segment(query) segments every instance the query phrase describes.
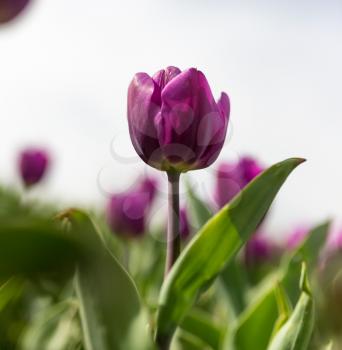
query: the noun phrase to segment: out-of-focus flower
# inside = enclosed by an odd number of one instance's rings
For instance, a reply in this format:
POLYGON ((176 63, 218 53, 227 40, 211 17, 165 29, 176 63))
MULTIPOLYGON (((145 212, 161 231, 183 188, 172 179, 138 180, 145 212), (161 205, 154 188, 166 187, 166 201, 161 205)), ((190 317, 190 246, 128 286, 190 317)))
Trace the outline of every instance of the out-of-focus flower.
POLYGON ((248 266, 252 266, 256 264, 259 264, 267 262, 271 260, 274 254, 275 249, 274 245, 268 238, 261 234, 257 233, 251 237, 251 238, 246 244, 244 254, 245 252, 245 261, 248 266))
POLYGON ((29 187, 37 183, 42 180, 46 173, 49 165, 49 157, 48 152, 44 150, 39 148, 27 148, 20 153, 19 158, 19 170, 22 180, 26 187, 29 187))
POLYGON ((27 5, 30 1, 28 0, 0 0, 0 24, 6 23, 14 19, 27 5))
POLYGON ((333 252, 342 251, 342 230, 335 230, 331 232, 332 233, 328 236, 327 243, 327 248, 328 252, 333 252))
POLYGON ((128 92, 128 121, 131 139, 134 147, 139 156, 148 164, 160 170, 181 172, 208 167, 217 159, 224 143, 228 124, 230 109, 230 103, 227 94, 222 93, 220 99, 216 102, 204 74, 195 68, 191 68, 182 72, 177 67, 169 67, 164 70, 160 70, 152 77, 145 73, 137 73, 130 84, 128 92))
POLYGON ((220 164, 217 171, 216 176, 216 181, 214 197, 217 205, 221 208, 225 205, 248 184, 252 180, 265 169, 255 158, 245 156, 240 159, 237 163, 229 163, 225 162, 220 164))
POLYGON ((106 214, 108 224, 113 232, 121 235, 134 237, 141 236, 145 231, 146 227, 146 218, 150 210, 156 195, 157 185, 156 180, 149 178, 145 178, 132 189, 123 193, 115 194, 111 196, 107 205, 106 214))
POLYGON ((182 208, 180 211, 180 219, 179 217, 180 223, 180 235, 182 239, 186 240, 190 235, 191 231, 189 222, 187 212, 185 208, 182 208))
POLYGON ((308 234, 310 230, 306 227, 298 227, 288 236, 286 244, 286 248, 290 250, 297 248, 304 240, 308 234))

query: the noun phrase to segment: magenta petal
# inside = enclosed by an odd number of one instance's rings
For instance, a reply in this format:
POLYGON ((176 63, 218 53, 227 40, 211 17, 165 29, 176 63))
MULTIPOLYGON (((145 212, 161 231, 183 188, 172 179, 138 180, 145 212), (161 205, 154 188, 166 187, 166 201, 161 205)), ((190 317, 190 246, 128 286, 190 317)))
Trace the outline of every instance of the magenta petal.
POLYGON ((237 165, 233 165, 229 163, 222 163, 219 167, 217 171, 216 180, 215 191, 214 195, 215 201, 218 207, 221 208, 225 205, 230 202, 230 201, 236 194, 240 192, 242 188, 241 177, 241 173, 240 169, 237 165))
POLYGON ((5 23, 6 23, 12 20, 23 11, 30 1, 28 0, 1 0, 0 3, 0 24, 5 23))
POLYGON ((222 116, 226 119, 227 123, 228 123, 230 112, 230 101, 228 95, 224 92, 222 92, 220 98, 217 103, 218 106, 222 116))
POLYGON ((158 86, 159 86, 161 91, 172 79, 181 73, 181 71, 179 68, 172 66, 170 66, 165 69, 159 71, 153 75, 153 79, 158 86))
POLYGON ((45 150, 33 148, 28 148, 21 153, 19 157, 19 169, 21 177, 23 181, 26 186, 31 186, 39 182, 44 176, 48 167, 49 163, 49 158, 48 154, 45 150))
POLYGON ((167 84, 162 92, 162 104, 157 127, 160 144, 167 147, 168 151, 167 158, 172 161, 185 164, 190 168, 195 168, 200 158, 205 152, 209 143, 210 143, 222 124, 217 105, 213 97, 207 81, 203 73, 193 68, 192 68, 178 75, 171 81, 167 84), (180 145, 182 145, 183 153, 179 153, 180 145), (176 156, 178 153, 178 160, 176 156))
POLYGON ((180 223, 180 235, 182 239, 187 239, 189 236, 191 232, 188 217, 187 212, 185 208, 182 208, 180 211, 180 215, 179 219, 180 223))
POLYGON ((159 144, 156 131, 154 124, 154 118, 160 108, 160 89, 154 82, 152 78, 145 73, 137 73, 130 84, 128 92, 128 102, 127 106, 128 112, 128 119, 130 134, 133 146, 138 154, 145 162, 150 163, 154 157, 156 149, 159 149, 159 144))

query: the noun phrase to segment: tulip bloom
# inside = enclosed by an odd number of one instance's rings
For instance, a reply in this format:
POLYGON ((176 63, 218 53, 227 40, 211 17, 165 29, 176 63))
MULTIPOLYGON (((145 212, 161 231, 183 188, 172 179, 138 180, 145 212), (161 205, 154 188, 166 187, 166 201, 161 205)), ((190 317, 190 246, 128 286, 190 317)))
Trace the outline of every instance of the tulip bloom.
POLYGON ((168 67, 164 70, 160 70, 151 77, 145 73, 136 73, 128 89, 128 102, 127 106, 129 130, 132 143, 137 153, 142 160, 154 168, 167 172, 169 186, 168 241, 166 264, 166 273, 168 272, 180 253, 180 230, 179 191, 179 179, 180 173, 207 167, 216 160, 223 146, 225 140, 230 111, 230 103, 227 94, 222 93, 218 101, 215 101, 206 78, 202 72, 194 68, 183 71, 176 67, 168 67))
POLYGON ((224 163, 220 164, 217 172, 215 190, 215 195, 214 195, 216 204, 221 208, 225 205, 248 184, 252 180, 259 174, 264 170, 263 166, 259 164, 256 160, 250 157, 243 157, 235 164, 228 163, 224 163))
POLYGON ((42 180, 45 175, 49 165, 49 158, 48 153, 44 150, 36 148, 28 148, 20 153, 18 165, 19 165, 19 170, 22 180, 26 187, 29 187, 36 184, 42 180))
POLYGON ((150 210, 156 195, 157 184, 155 180, 150 178, 146 178, 134 188, 132 190, 117 194, 112 195, 108 203, 106 213, 107 221, 109 226, 113 232, 125 236, 136 237, 140 236, 145 232, 146 218, 150 210))
POLYGON ((29 2, 29 0, 1 0, 0 3, 0 24, 9 22, 10 21, 16 17, 26 6, 29 2))
POLYGON ((230 105, 228 95, 223 93, 216 103, 208 83, 203 73, 195 68, 191 68, 182 72, 177 67, 170 67, 159 71, 151 77, 145 73, 137 73, 130 84, 128 92, 128 120, 130 135, 134 148, 143 161, 159 170, 181 172, 209 167, 217 158, 224 143, 229 119, 230 105))

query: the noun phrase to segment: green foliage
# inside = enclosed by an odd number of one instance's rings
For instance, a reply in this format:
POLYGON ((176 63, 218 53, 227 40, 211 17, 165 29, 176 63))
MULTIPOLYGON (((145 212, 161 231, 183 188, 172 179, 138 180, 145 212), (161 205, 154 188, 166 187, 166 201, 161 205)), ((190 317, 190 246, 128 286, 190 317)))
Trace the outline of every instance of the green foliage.
POLYGON ((271 167, 253 181, 223 209, 208 221, 183 252, 170 272, 162 287, 160 295, 156 338, 159 344, 166 344, 189 309, 193 304, 200 290, 206 288, 222 269, 227 262, 233 257, 254 231, 267 211, 279 189, 293 169, 301 163, 303 159, 289 159, 271 167))

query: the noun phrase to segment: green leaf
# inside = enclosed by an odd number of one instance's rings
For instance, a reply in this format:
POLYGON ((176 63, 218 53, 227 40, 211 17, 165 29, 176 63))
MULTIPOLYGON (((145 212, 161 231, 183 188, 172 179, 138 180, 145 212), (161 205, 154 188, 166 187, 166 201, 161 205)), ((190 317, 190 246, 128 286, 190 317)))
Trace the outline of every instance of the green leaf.
POLYGON ((245 294, 248 284, 245 268, 244 270, 241 265, 239 261, 234 257, 224 268, 220 274, 220 281, 228 297, 233 309, 236 316, 242 312, 246 305, 245 294))
POLYGON ((295 253, 300 254, 301 258, 307 263, 309 271, 314 267, 315 267, 317 262, 318 258, 327 238, 330 226, 330 222, 328 221, 313 228, 308 234, 301 245, 300 245, 295 253))
POLYGON ((266 349, 278 316, 277 304, 275 295, 278 282, 276 279, 273 281, 268 281, 263 287, 264 291, 260 291, 258 296, 255 296, 252 300, 249 306, 241 315, 238 321, 236 331, 233 338, 234 340, 234 349, 243 350, 249 350, 254 348, 257 350, 262 350, 266 349), (256 338, 257 340, 257 347, 256 344, 256 338))
POLYGON ((308 284, 305 264, 303 264, 303 268, 301 280, 301 288, 302 292, 298 302, 291 316, 275 336, 267 350, 307 350, 312 335, 314 324, 314 306, 312 296, 308 284))
POLYGON ((188 182, 187 184, 187 188, 188 196, 190 211, 193 221, 195 227, 200 228, 211 218, 212 214, 212 213, 208 206, 196 195, 191 186, 188 182))
POLYGON ((50 220, 22 217, 11 218, 1 220, 0 229, 0 278, 8 278, 14 275, 19 275, 31 277, 41 276, 53 279, 60 278, 65 278, 72 275, 76 261, 82 258, 82 244, 71 237, 60 229, 60 226, 54 223, 50 220))
POLYGON ((10 301, 14 300, 21 294, 23 286, 23 281, 17 278, 13 277, 0 286, 0 312, 3 310, 10 301))
POLYGON ((249 238, 267 211, 278 191, 292 170, 301 163, 302 159, 293 158, 274 165, 256 178, 227 205, 213 217, 206 224, 187 246, 171 270, 163 284, 160 295, 157 322, 157 332, 156 336, 157 342, 161 345, 168 343, 176 328, 195 301, 199 291, 209 286, 224 266, 238 251, 249 238))
POLYGON ((105 247, 99 235, 92 222, 86 214, 80 211, 73 210, 68 213, 73 235, 79 235, 90 244, 91 250, 89 250, 90 257, 86 264, 79 264, 75 278, 77 295, 80 302, 80 311, 84 337, 85 349, 90 350, 100 350, 124 349, 149 350, 153 348, 148 330, 148 322, 146 313, 141 304, 137 290, 133 282, 127 273, 114 257, 105 247))
MULTIPOLYGON (((301 267, 300 265, 302 261, 305 261, 308 267, 309 275, 317 265, 317 264, 321 249, 322 249, 326 240, 328 232, 329 232, 330 222, 326 222, 313 228, 307 235, 303 241, 295 250, 284 256, 282 263, 284 269, 289 269, 296 270, 300 271, 301 267)), ((298 299, 300 294, 300 290, 298 288, 297 277, 295 273, 287 274, 284 284, 286 292, 290 299, 294 305, 298 299)))
POLYGON ((264 281, 251 292, 250 303, 243 313, 239 317, 233 337, 233 349, 246 350, 256 347, 255 340, 257 337, 258 341, 256 350, 265 350, 267 347, 272 336, 277 329, 283 325, 288 318, 291 307, 288 300, 283 283, 289 280, 295 280, 298 290, 298 282, 300 278, 300 266, 295 260, 288 265, 282 267, 277 271, 264 279, 264 281))
POLYGON ((62 350, 76 349, 82 344, 81 339, 81 332, 77 316, 78 309, 78 305, 70 299, 48 307, 44 307, 42 311, 35 315, 25 331, 21 341, 20 349, 25 350, 34 350, 38 349, 53 350, 57 349, 62 350))
POLYGON ((180 326, 181 329, 195 336, 211 347, 213 349, 221 349, 223 342, 224 331, 217 325, 213 323, 210 319, 208 315, 202 311, 198 310, 193 310, 185 317, 180 326))
MULTIPOLYGON (((247 283, 247 278, 245 270, 241 268, 241 265, 233 258, 224 268, 220 275, 220 280, 222 284, 223 288, 236 315, 241 313, 245 306, 245 300, 244 296, 247 283)), ((201 228, 211 217, 212 213, 208 206, 195 193, 189 183, 187 183, 189 205, 195 227, 201 228)))

